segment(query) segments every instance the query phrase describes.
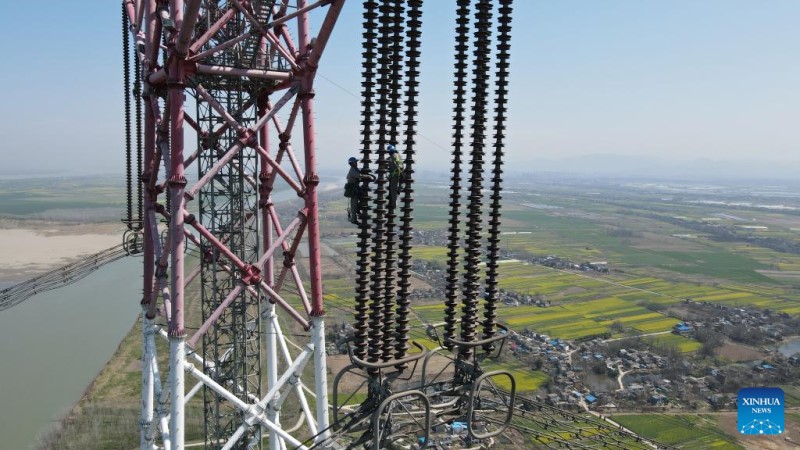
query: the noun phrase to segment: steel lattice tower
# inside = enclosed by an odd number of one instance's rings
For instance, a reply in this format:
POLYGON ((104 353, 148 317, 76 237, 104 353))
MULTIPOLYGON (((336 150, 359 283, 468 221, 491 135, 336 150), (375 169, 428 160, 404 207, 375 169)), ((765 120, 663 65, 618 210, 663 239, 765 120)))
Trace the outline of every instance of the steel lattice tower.
POLYGON ((140 178, 143 193, 144 275, 142 309, 142 408, 140 424, 142 449, 168 448, 181 449, 186 445, 185 404, 202 389, 206 448, 260 448, 266 437, 270 449, 304 447, 302 443, 324 440, 329 427, 317 202, 312 81, 344 0, 314 2, 281 0, 123 0, 123 19, 134 42, 133 57, 141 69, 134 92, 142 92, 143 169, 140 178), (185 291, 198 282, 203 323, 196 330, 185 327, 185 291), (303 200, 299 210, 281 211, 272 201, 272 192, 292 190, 303 200), (290 403, 306 425, 287 431, 281 424, 282 407, 290 403), (169 339, 169 371, 159 369, 155 339, 160 334, 169 339), (318 35, 310 35, 309 15, 323 14, 318 35), (197 136, 196 151, 184 145, 184 131, 191 128, 197 136), (168 222, 168 232, 159 231, 157 214, 168 222), (192 388, 186 386, 185 373, 198 380, 192 388), (297 252, 300 245, 307 247, 305 259, 297 252))
POLYGON ((427 330, 441 345, 431 351, 409 339, 409 279, 421 12, 422 0, 364 0, 361 185, 357 200, 360 227, 356 286, 354 352, 333 381, 333 427, 329 413, 314 132, 314 75, 345 0, 123 0, 122 5, 125 62, 128 205, 126 251, 143 254, 142 343, 140 449, 184 449, 187 445, 186 404, 202 391, 204 447, 214 449, 359 448, 405 447, 430 439, 432 425, 466 419, 468 437, 488 441, 510 428, 523 432, 545 448, 661 448, 626 430, 524 398, 517 406, 514 376, 507 370, 485 371, 480 362, 498 356, 509 330, 496 322, 496 287, 512 0, 457 0, 453 162, 445 322, 441 340, 434 325, 427 330), (483 209, 483 178, 489 117, 493 15, 497 9, 494 144, 490 210, 483 209), (402 197, 390 200, 389 156, 397 144, 403 148, 402 197), (137 217, 133 215, 130 90, 136 101, 136 165, 140 183, 137 217), (368 396, 354 405, 336 401, 343 376, 361 380, 368 396), (470 128, 469 195, 460 194, 466 143, 461 140, 470 128), (481 280, 483 214, 489 212, 486 281, 481 280), (159 367, 156 334, 169 340, 168 370, 159 367), (273 202, 273 192, 296 194, 300 207, 273 202), (317 36, 310 35, 309 14, 323 14, 317 36), (465 120, 467 86, 472 85, 471 123, 465 120), (195 148, 183 145, 187 129, 197 136, 195 148), (186 292, 199 294, 199 306, 185 303, 186 292), (427 369, 432 358, 439 358, 445 369, 427 369), (473 41, 468 38, 471 8, 474 12, 473 41), (134 88, 130 89, 130 58, 134 58, 134 88), (418 362, 421 366, 418 382, 409 383, 418 362), (478 295, 485 290, 482 322, 478 295), (404 131, 400 122, 400 105, 405 105, 404 131), (470 47, 474 56, 471 67, 467 60, 470 47), (462 316, 455 317, 460 296, 462 316), (451 365, 452 374, 438 378, 451 365), (197 382, 189 387, 186 374, 197 382))
MULTIPOLYGON (((200 219, 215 236, 219 236, 232 252, 243 261, 257 261, 259 256, 258 222, 257 218, 258 200, 258 160, 256 151, 250 147, 242 149, 199 193, 198 204, 200 219)), ((218 361, 211 377, 223 386, 236 386, 235 394, 244 401, 248 395, 261 396, 261 324, 259 318, 259 298, 255 293, 240 289, 227 308, 223 309, 213 329, 203 336, 202 349, 205 360, 218 361)), ((225 111, 230 111, 234 120, 243 127, 251 127, 255 121, 254 97, 270 88, 272 83, 267 80, 246 81, 242 78, 222 79, 213 75, 197 75, 196 80, 225 111)), ((237 279, 221 266, 218 258, 201 258, 201 292, 203 321, 207 320, 226 299, 226 294, 236 290, 237 279)), ((235 406, 206 387, 204 393, 205 434, 207 443, 228 439, 234 433, 240 422, 235 406)), ((209 133, 198 135, 198 148, 202 149, 198 158, 198 179, 211 171, 223 150, 233 146, 238 140, 237 129, 226 127, 222 133, 209 133)), ((238 52, 226 52, 213 56, 214 63, 226 67, 257 67, 265 62, 257 60, 258 41, 238 52)), ((209 101, 197 101, 197 116, 200 130, 213 130, 218 123, 224 123, 224 116, 212 107, 209 101)), ((230 36, 241 36, 248 29, 245 17, 237 16, 228 21, 221 31, 230 36)), ((205 23, 197 24, 204 33, 223 16, 223 10, 207 10, 205 23)), ((268 18, 268 6, 254 2, 252 6, 259 8, 258 17, 260 23, 265 23, 268 18)), ((245 435, 243 441, 261 434, 255 430, 252 436, 245 435)), ((203 239, 203 248, 210 248, 208 241, 203 239)), ((211 48, 207 43, 201 50, 211 48)))

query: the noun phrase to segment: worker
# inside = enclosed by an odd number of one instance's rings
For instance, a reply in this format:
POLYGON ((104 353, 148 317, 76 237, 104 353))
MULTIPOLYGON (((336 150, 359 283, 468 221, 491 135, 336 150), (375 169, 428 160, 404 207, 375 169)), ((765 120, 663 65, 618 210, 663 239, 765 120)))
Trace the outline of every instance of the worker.
POLYGON ((400 182, 404 177, 403 162, 400 155, 393 144, 389 144, 387 148, 389 156, 389 211, 393 211, 396 207, 396 201, 400 188, 400 182))
POLYGON ((356 157, 349 157, 348 162, 350 167, 347 174, 345 188, 344 196, 350 199, 348 210, 348 220, 354 224, 359 224, 359 215, 358 200, 360 187, 359 186, 359 182, 368 181, 374 181, 374 177, 369 174, 364 174, 358 169, 357 164, 358 161, 356 157))

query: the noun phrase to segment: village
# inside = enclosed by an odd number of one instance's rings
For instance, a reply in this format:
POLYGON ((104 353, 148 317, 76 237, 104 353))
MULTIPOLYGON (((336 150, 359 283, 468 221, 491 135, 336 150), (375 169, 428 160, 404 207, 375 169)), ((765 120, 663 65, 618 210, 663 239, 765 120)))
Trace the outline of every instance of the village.
MULTIPOLYGON (((497 361, 502 367, 503 361, 520 361, 529 369, 546 375, 545 382, 524 394, 528 397, 554 407, 577 412, 587 412, 608 420, 616 414, 647 413, 685 413, 735 410, 739 388, 757 386, 779 386, 800 378, 800 354, 786 355, 777 350, 783 339, 794 335, 800 327, 800 321, 785 313, 746 305, 706 302, 685 298, 677 302, 661 305, 643 300, 639 303, 649 311, 676 322, 670 330, 645 333, 616 321, 604 332, 576 339, 569 339, 545 333, 532 327, 510 329, 503 352, 497 361), (692 344, 690 350, 676 348, 676 340, 692 344), (660 339, 670 335, 675 339, 660 339)), ((507 250, 503 252, 503 261, 516 261, 568 272, 580 272, 593 277, 605 277, 615 271, 606 261, 578 262, 555 255, 538 256, 507 250)), ((445 295, 447 268, 442 260, 417 258, 412 260, 414 274, 426 283, 410 293, 412 301, 426 304, 445 295)), ((511 311, 518 307, 530 314, 530 307, 537 307, 547 311, 568 305, 563 297, 551 297, 534 290, 516 290, 499 288, 496 293, 498 301, 511 311)), ((348 352, 347 342, 354 332, 348 322, 329 329, 328 354, 344 355, 348 352)), ((455 421, 450 428, 435 430, 436 443, 446 448, 474 445, 463 440, 467 434, 455 421)), ((421 240, 433 245, 445 239, 442 231, 416 231, 421 240)))
POLYGON ((704 347, 695 355, 684 355, 675 348, 660 345, 646 337, 605 338, 599 337, 581 342, 569 341, 528 330, 510 333, 510 350, 515 357, 525 360, 533 370, 542 370, 550 376, 550 381, 536 398, 559 407, 595 411, 608 415, 618 411, 686 411, 736 409, 737 392, 742 387, 757 385, 773 385, 794 380, 800 373, 800 353, 787 356, 775 350, 775 345, 796 326, 796 320, 787 315, 751 308, 699 303, 688 299, 684 301, 694 319, 680 322, 673 327, 671 333, 700 340, 704 347), (737 361, 719 357, 713 352, 729 342, 739 344, 760 345, 760 358, 737 361))
MULTIPOLYGON (((525 360, 531 369, 544 371, 551 379, 537 395, 537 399, 557 406, 612 414, 616 411, 643 411, 662 410, 685 411, 735 409, 737 389, 757 383, 765 385, 793 379, 800 375, 800 355, 782 355, 774 346, 800 327, 800 321, 787 314, 745 306, 733 306, 684 299, 678 307, 658 310, 661 314, 681 320, 670 332, 702 343, 697 354, 682 354, 678 349, 656 344, 645 335, 611 339, 609 334, 580 342, 570 341, 529 330, 510 332, 508 349, 514 357, 525 360), (718 350, 727 344, 753 348, 753 359, 748 359, 746 354, 736 358, 719 357, 718 350)), ((562 270, 591 271, 602 274, 610 272, 607 262, 576 262, 553 255, 543 256, 527 255, 526 262, 562 270)), ((415 270, 432 285, 432 290, 414 293, 414 297, 425 298, 443 294, 445 272, 442 267, 424 260, 415 260, 415 270)), ((532 305, 547 308, 555 304, 540 293, 524 293, 499 289, 498 298, 508 307, 532 305)), ((434 244, 441 238, 438 232, 427 232, 422 238, 434 244)), ((505 258, 516 256, 506 252, 505 258)))

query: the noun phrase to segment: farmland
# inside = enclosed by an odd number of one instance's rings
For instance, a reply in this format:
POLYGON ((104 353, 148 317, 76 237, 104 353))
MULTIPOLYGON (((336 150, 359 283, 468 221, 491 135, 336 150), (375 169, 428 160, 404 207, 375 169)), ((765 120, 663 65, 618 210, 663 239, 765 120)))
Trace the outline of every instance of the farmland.
POLYGON ((120 217, 123 205, 124 188, 121 181, 113 177, 50 178, 40 178, 25 180, 0 180, 0 217, 57 220, 77 220, 93 222, 104 220, 115 220, 120 217))
MULTIPOLYGON (((565 339, 579 339, 612 334, 611 324, 621 324, 627 335, 659 333, 670 330, 679 320, 661 313, 660 309, 689 299, 732 306, 751 306, 795 314, 800 313, 793 286, 784 281, 800 268, 800 256, 736 242, 720 242, 700 234, 689 240, 677 237, 691 234, 689 230, 654 217, 660 214, 733 222, 743 218, 752 219, 752 211, 722 214, 725 208, 718 205, 709 206, 691 202, 693 192, 689 189, 685 199, 651 201, 653 193, 635 189, 623 193, 610 186, 593 186, 593 192, 582 195, 556 184, 550 186, 534 185, 538 192, 515 185, 513 193, 506 196, 503 213, 503 232, 499 244, 501 251, 518 260, 530 255, 554 255, 576 261, 606 261, 612 269, 610 273, 601 275, 571 270, 559 270, 515 260, 507 261, 500 265, 499 288, 528 295, 539 295, 551 302, 549 307, 523 306, 501 308, 498 313, 501 320, 514 330, 530 329, 565 339)), ((444 230, 447 220, 444 190, 421 188, 415 202, 415 227, 420 230, 444 230)), ((447 248, 443 244, 414 245, 412 257, 444 270, 447 258, 447 248)), ((800 229, 800 217, 770 213, 763 216, 779 236, 798 236, 791 228, 800 229)), ((441 320, 441 298, 415 301, 414 309, 424 321, 435 322, 441 320)), ((326 293, 347 298, 347 281, 340 285, 327 280, 326 293)), ((355 251, 355 237, 336 239, 336 248, 345 253, 355 251)), ((692 352, 699 346, 683 337, 676 342, 684 352, 692 352)))
POLYGON ((737 444, 733 437, 718 430, 715 422, 699 415, 671 415, 649 414, 647 415, 617 415, 613 417, 614 421, 648 438, 654 439, 661 443, 678 446, 683 449, 692 450, 701 450, 710 449, 729 450, 742 449, 743 447, 737 444))
MULTIPOLYGON (((609 185, 586 188, 544 183, 522 187, 504 196, 503 233, 499 243, 504 260, 499 266, 499 289, 545 299, 548 305, 501 305, 497 312, 500 322, 518 332, 529 330, 573 342, 600 336, 611 339, 644 335, 655 346, 676 347, 685 359, 701 367, 713 361, 700 355, 701 343, 692 338, 668 333, 680 320, 670 315, 670 308, 679 308, 687 299, 717 305, 758 308, 800 316, 796 276, 800 269, 800 256, 741 242, 719 240, 667 221, 675 215, 735 226, 745 223, 767 224, 769 231, 751 231, 776 238, 797 240, 800 234, 800 215, 768 212, 746 207, 689 203, 701 194, 664 195, 641 187, 609 185), (609 273, 546 267, 528 262, 529 257, 552 255, 578 262, 607 261, 609 273)), ((325 270, 323 291, 329 326, 353 322, 356 239, 353 227, 344 221, 344 202, 337 194, 321 194, 324 241, 334 251, 324 257, 325 270)), ((614 414, 614 420, 646 436, 687 449, 719 448, 730 449, 742 448, 733 435, 722 432, 704 402, 700 403, 701 414, 614 414)), ((13 191, 0 189, 6 216, 28 215, 59 216, 61 207, 93 209, 118 208, 120 204, 114 187, 92 186, 93 196, 77 197, 67 184, 40 192, 33 184, 13 191)), ((415 230, 433 233, 447 227, 446 193, 440 189, 418 189, 414 204, 415 230)), ((426 335, 426 325, 443 320, 442 296, 435 292, 413 298, 410 337, 430 349, 438 344, 426 335)), ((542 370, 533 370, 522 358, 507 358, 485 365, 487 369, 504 368, 513 372, 519 389, 527 394, 546 389, 554 380, 542 370)), ((447 250, 443 242, 414 243, 413 260, 432 263, 429 271, 416 272, 414 282, 429 291, 446 263, 447 250)), ((796 381, 782 384, 789 408, 800 406, 796 381)), ((796 427, 800 417, 793 411, 785 419, 796 427)), ((751 367, 743 367, 744 374, 752 375, 751 367)), ((295 301, 291 292, 285 298, 295 301)))
MULTIPOLYGON (((503 231, 498 245, 505 260, 499 266, 498 287, 504 291, 546 300, 546 304, 501 305, 497 312, 500 321, 517 332, 530 330, 556 338, 579 341, 599 336, 612 339, 645 335, 643 343, 653 348, 674 348, 696 364, 705 364, 700 352, 702 344, 691 337, 669 333, 681 321, 671 313, 687 301, 736 308, 753 308, 800 315, 797 280, 800 273, 800 255, 741 242, 721 240, 712 235, 681 227, 671 217, 680 216, 738 230, 737 226, 754 222, 768 224, 769 232, 757 228, 750 232, 796 241, 800 227, 800 216, 716 204, 692 203, 699 194, 689 190, 686 194, 655 198, 658 194, 637 187, 625 193, 612 186, 594 187, 586 195, 559 185, 549 186, 538 184, 527 189, 517 188, 504 198, 503 231), (599 261, 608 263, 609 273, 543 266, 528 261, 550 255, 577 263, 599 261)), ((753 442, 737 439, 735 429, 722 431, 721 416, 703 414, 657 414, 615 415, 623 425, 663 443, 687 449, 727 449, 752 448, 753 442)), ((421 194, 416 200, 420 213, 415 223, 428 232, 446 222, 441 196, 421 194), (427 222, 423 213, 435 213, 435 224, 427 222)), ((432 271, 444 271, 448 254, 444 242, 415 243, 413 258, 429 263, 432 271)), ((420 324, 442 321, 442 297, 417 298, 411 306, 420 324)), ((515 363, 514 374, 527 387, 541 386, 546 376, 515 363)), ((798 387, 785 385, 790 399, 798 387)), ((421 340, 427 339, 421 330, 413 332, 421 340)), ((500 365, 511 368, 507 360, 500 365)))

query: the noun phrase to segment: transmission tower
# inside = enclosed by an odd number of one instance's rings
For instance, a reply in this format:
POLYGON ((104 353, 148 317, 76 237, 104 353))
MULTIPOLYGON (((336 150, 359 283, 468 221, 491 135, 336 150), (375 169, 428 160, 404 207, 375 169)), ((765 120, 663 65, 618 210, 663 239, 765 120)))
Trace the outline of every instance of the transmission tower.
MULTIPOLYGON (((315 73, 344 1, 268 0, 124 0, 123 5, 123 33, 129 33, 134 47, 125 53, 126 81, 131 58, 136 69, 134 96, 145 112, 141 118, 137 107, 136 124, 142 128, 142 169, 137 175, 143 197, 141 219, 132 218, 132 201, 128 208, 129 229, 141 233, 144 276, 142 306, 142 404, 140 424, 141 449, 186 447, 186 403, 202 392, 206 448, 261 448, 266 437, 270 449, 299 448, 327 437, 328 421, 324 320, 321 280, 313 106, 315 73), (195 330, 186 329, 186 288, 197 278, 199 283, 201 325, 195 330), (299 209, 280 211, 271 199, 275 190, 292 191, 303 201, 299 209), (168 371, 159 366, 155 336, 164 335, 169 341, 168 371), (312 37, 309 23, 313 14, 322 15, 318 34, 312 37), (184 144, 184 131, 197 135, 197 147, 184 144), (166 233, 159 230, 159 220, 168 224, 166 233), (186 375, 197 383, 189 388, 186 375)), ((126 101, 126 115, 130 124, 130 101, 126 101)))
POLYGON ((422 0, 363 0, 361 157, 355 216, 359 225, 350 365, 334 377, 332 411, 329 415, 314 132, 314 76, 345 0, 124 0, 122 4, 128 185, 125 252, 143 255, 142 342, 140 449, 185 449, 187 430, 186 407, 190 402, 203 410, 203 444, 206 449, 373 448, 427 446, 433 427, 465 422, 470 445, 480 440, 488 445, 507 430, 525 433, 541 448, 658 448, 660 444, 644 440, 623 428, 516 396, 514 375, 505 370, 486 371, 486 363, 500 353, 509 331, 496 320, 500 224, 512 0, 456 0, 454 109, 447 280, 442 323, 427 330, 441 344, 431 351, 409 338, 412 221, 422 0), (339 401, 345 376, 361 380, 367 397, 357 404, 339 401), (488 205, 484 205, 484 177, 488 140, 493 140, 488 205), (302 201, 279 206, 272 201, 274 191, 295 193, 302 201), (158 335, 169 341, 167 358, 158 356, 158 335), (311 14, 320 14, 318 35, 310 35, 311 14), (201 304, 190 310, 185 300, 195 290, 201 304), (184 131, 196 136, 196 146, 184 146, 184 131))

